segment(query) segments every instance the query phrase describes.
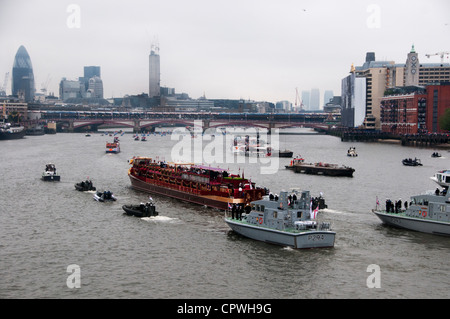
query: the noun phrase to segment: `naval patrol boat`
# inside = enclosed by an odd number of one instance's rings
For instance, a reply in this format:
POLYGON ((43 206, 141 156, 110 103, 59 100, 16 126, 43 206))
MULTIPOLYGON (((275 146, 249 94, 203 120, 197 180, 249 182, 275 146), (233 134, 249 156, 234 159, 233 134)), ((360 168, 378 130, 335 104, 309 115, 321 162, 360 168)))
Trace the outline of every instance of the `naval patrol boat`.
POLYGON ((266 196, 262 199, 251 202, 251 211, 240 218, 226 217, 225 221, 233 231, 243 236, 253 239, 269 243, 296 248, 308 248, 333 247, 335 240, 335 232, 331 230, 330 223, 326 222, 317 223, 316 217, 319 207, 312 207, 313 202, 309 191, 294 192, 288 196, 288 192, 285 191, 280 193, 280 197, 275 196, 273 199, 266 196))
POLYGON ((383 210, 376 209, 372 212, 377 215, 383 223, 393 226, 431 234, 450 236, 450 197, 448 193, 448 188, 450 185, 450 170, 438 171, 431 179, 435 181, 438 185, 442 187, 442 191, 438 188, 434 191, 428 191, 423 194, 411 196, 411 200, 408 208, 396 212, 388 208, 383 210))

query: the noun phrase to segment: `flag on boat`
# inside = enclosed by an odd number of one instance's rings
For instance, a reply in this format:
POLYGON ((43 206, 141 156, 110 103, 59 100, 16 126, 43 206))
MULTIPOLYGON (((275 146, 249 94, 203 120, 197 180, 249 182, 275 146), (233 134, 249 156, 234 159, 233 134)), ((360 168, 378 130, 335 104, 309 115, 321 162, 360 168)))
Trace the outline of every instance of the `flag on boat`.
POLYGON ((319 205, 317 205, 317 206, 313 211, 312 208, 313 203, 311 199, 310 208, 310 217, 311 219, 315 219, 317 216, 317 214, 319 209, 319 205))

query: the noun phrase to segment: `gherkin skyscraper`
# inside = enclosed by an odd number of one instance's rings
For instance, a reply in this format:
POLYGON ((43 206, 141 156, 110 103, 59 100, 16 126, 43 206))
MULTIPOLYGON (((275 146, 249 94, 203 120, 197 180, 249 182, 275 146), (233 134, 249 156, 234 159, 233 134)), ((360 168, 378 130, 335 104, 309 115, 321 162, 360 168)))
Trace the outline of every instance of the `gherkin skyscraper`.
POLYGON ((26 102, 33 101, 35 92, 35 87, 34 76, 32 67, 31 60, 27 51, 22 44, 18 50, 15 56, 13 68, 12 73, 12 94, 19 97, 23 96, 26 102))

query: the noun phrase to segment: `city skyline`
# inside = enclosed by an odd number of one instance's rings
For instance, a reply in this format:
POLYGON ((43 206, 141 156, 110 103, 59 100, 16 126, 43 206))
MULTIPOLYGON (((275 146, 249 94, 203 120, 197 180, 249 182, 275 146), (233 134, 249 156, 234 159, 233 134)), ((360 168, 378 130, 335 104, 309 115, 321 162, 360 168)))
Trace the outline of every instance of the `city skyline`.
MULTIPOLYGON (((389 60, 405 64, 410 47, 413 43, 422 63, 442 61, 439 56, 426 57, 426 55, 450 50, 450 41, 446 35, 450 29, 450 2, 443 0, 421 1, 345 1, 339 2, 325 1, 318 4, 312 1, 238 1, 216 2, 196 0, 190 2, 176 1, 165 2, 151 1, 143 3, 138 1, 104 3, 93 1, 5 1, 0 3, 0 21, 2 48, 0 55, 0 86, 6 72, 11 73, 6 93, 11 94, 11 75, 15 53, 22 44, 27 49, 33 65, 36 92, 40 92, 42 83, 48 82, 47 92, 58 94, 58 85, 62 78, 77 79, 84 66, 97 65, 101 67, 105 98, 144 93, 149 93, 149 56, 152 42, 158 41, 161 60, 161 86, 175 88, 178 93, 184 92, 193 98, 204 96, 211 99, 246 99, 274 102, 287 100, 293 103, 296 95, 296 87, 300 91, 318 88, 321 93, 331 89, 338 96, 341 91, 341 80, 349 74, 351 64, 362 65, 366 52, 375 52, 378 60, 389 60)), ((447 55, 444 62, 450 62, 447 55)))

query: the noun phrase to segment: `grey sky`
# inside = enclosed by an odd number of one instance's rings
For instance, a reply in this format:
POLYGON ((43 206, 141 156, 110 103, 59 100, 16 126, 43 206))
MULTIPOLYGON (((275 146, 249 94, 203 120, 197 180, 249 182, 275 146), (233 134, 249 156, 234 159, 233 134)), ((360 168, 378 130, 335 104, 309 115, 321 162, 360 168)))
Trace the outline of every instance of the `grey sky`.
MULTIPOLYGON (((126 94, 148 93, 148 59, 151 43, 156 40, 159 44, 161 60, 161 85, 175 88, 178 93, 185 92, 195 99, 205 94, 207 98, 214 98, 266 100, 272 102, 288 100, 294 104, 295 88, 299 91, 320 88, 322 98, 325 90, 333 90, 335 95, 340 95, 341 81, 348 74, 351 64, 362 65, 367 51, 375 51, 377 60, 391 60, 403 64, 413 43, 421 62, 441 62, 438 56, 427 58, 425 54, 450 50, 450 0, 335 1, 323 0, 306 1, 294 0, 170 0, 158 1, 130 0, 126 1, 72 0, 0 0, 0 85, 6 72, 12 72, 13 59, 20 45, 25 46, 32 60, 37 90, 50 78, 48 91, 59 95, 58 89, 61 78, 76 79, 83 74, 83 66, 101 65, 105 97, 120 97, 126 94), (79 10, 79 28, 75 27, 78 22, 76 12, 70 9, 73 3, 79 10)), ((7 93, 12 88, 9 82, 7 93)))

